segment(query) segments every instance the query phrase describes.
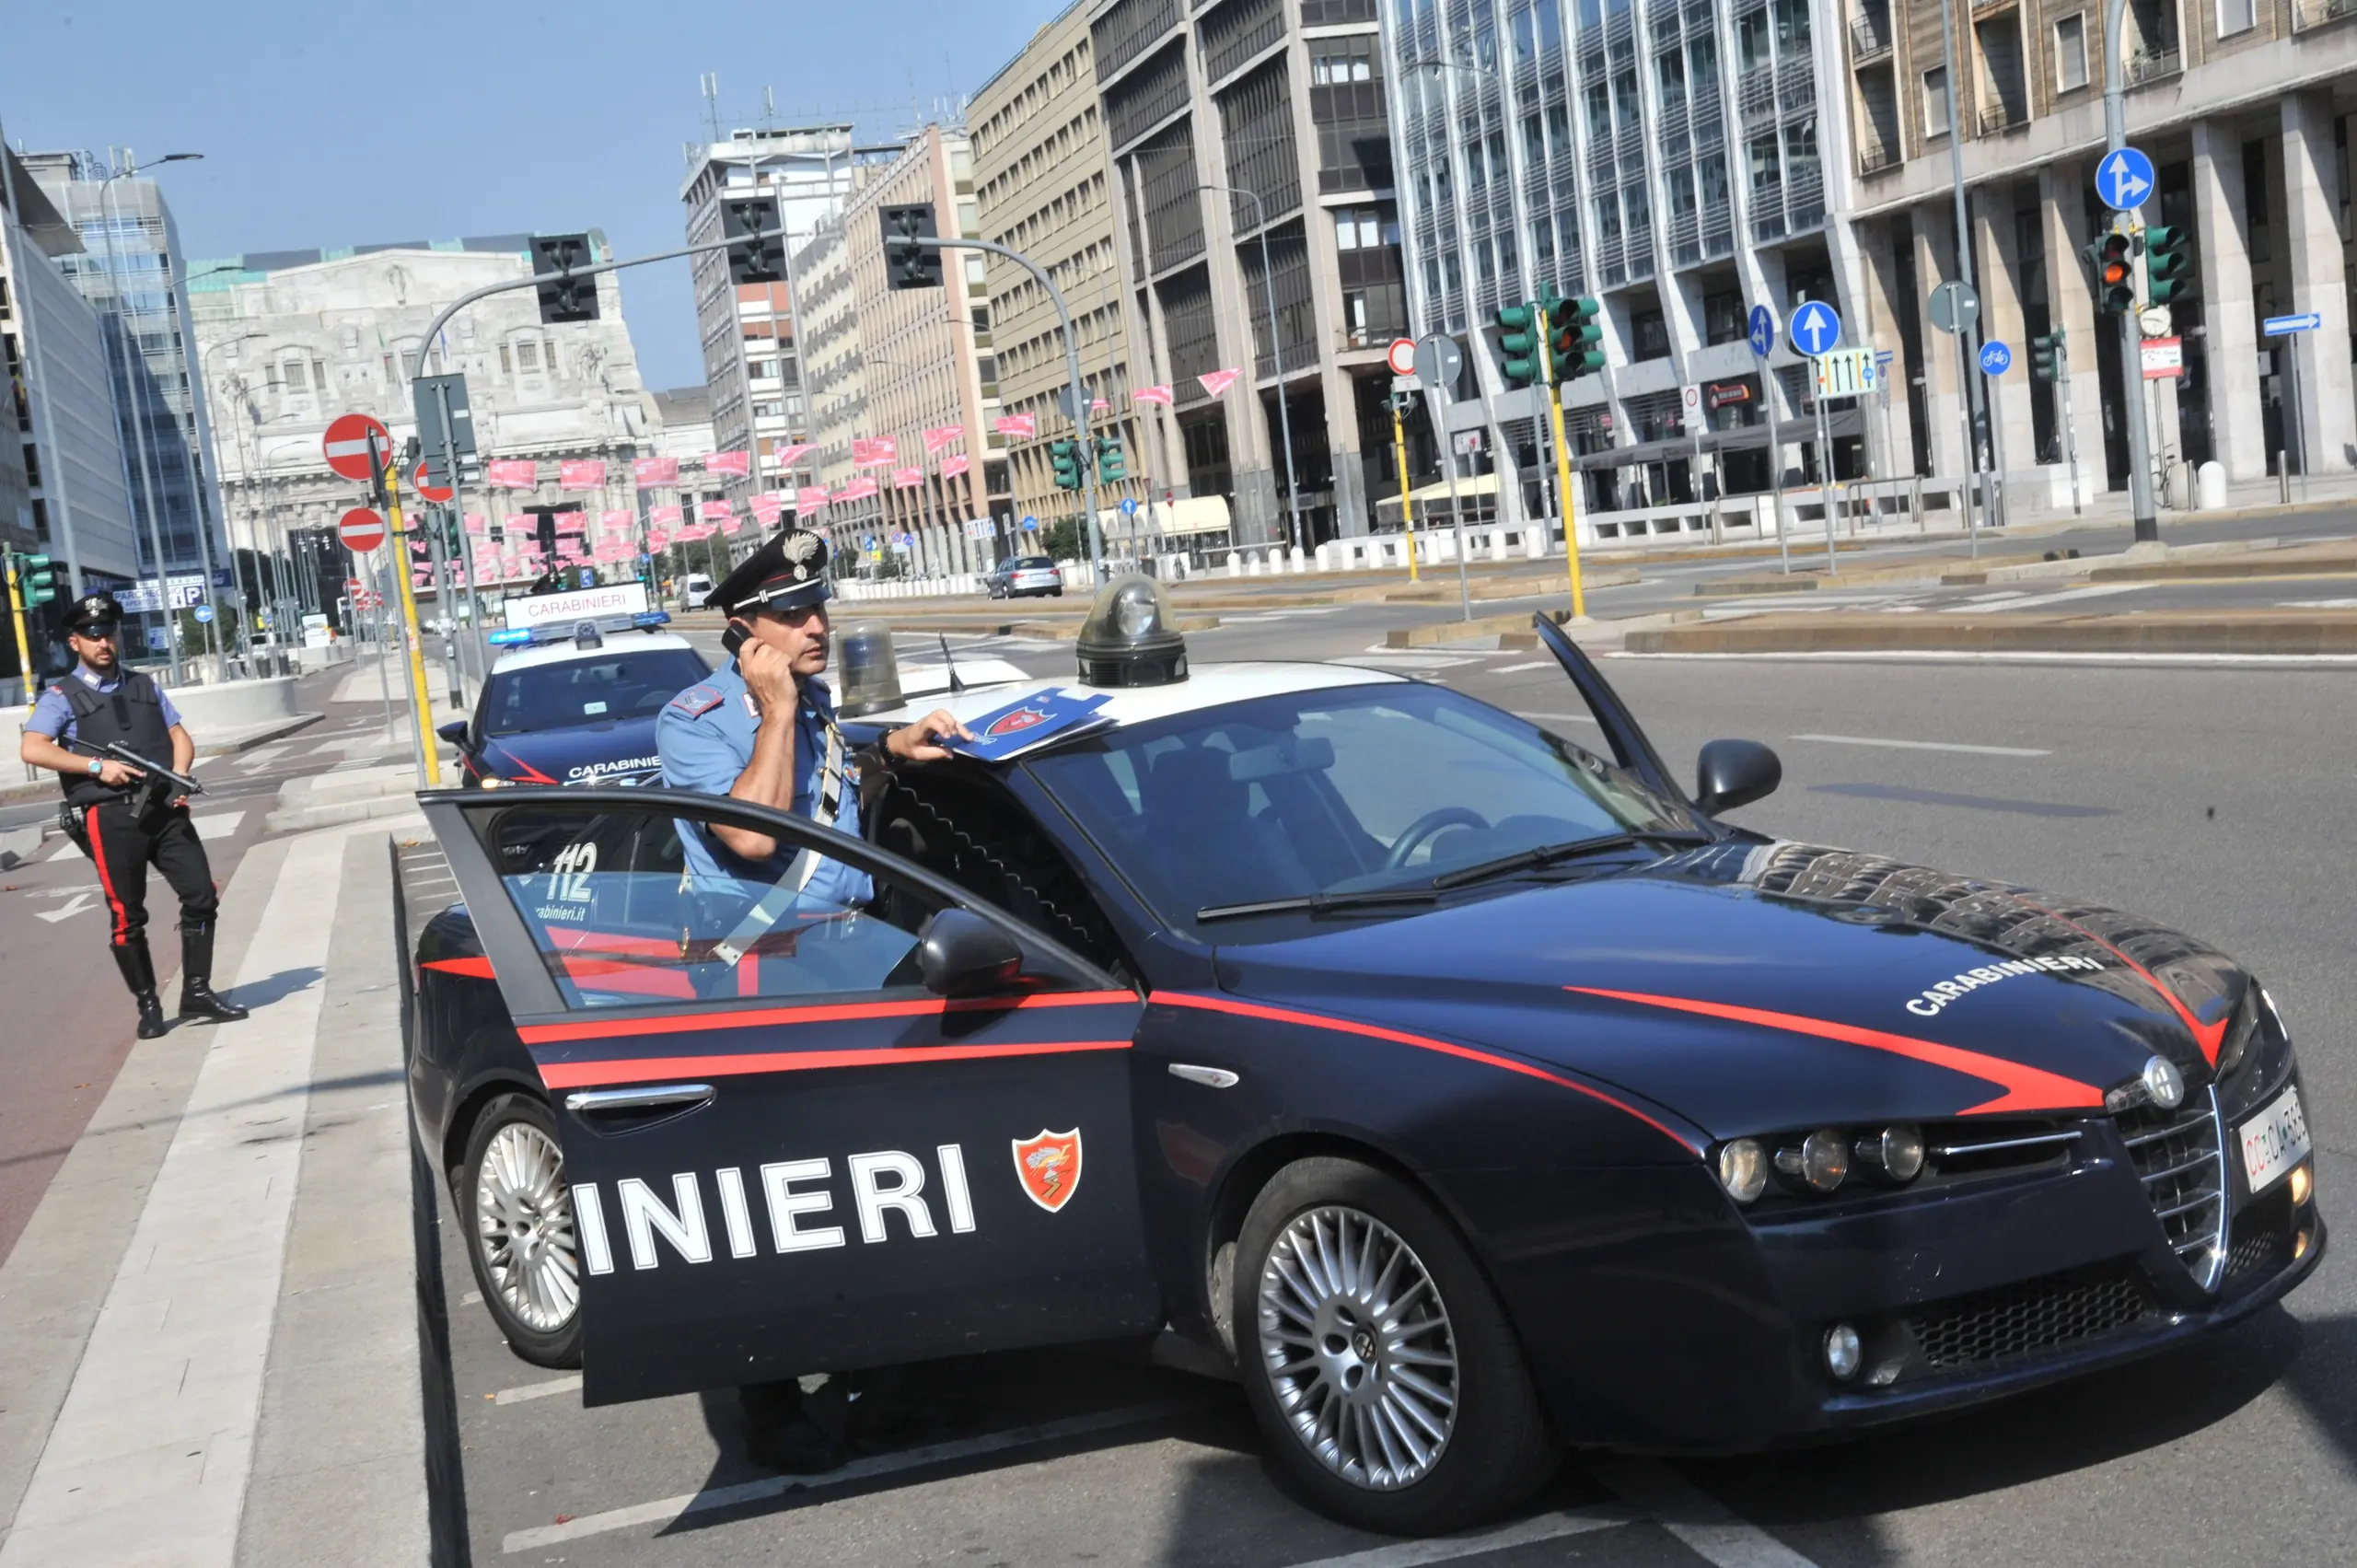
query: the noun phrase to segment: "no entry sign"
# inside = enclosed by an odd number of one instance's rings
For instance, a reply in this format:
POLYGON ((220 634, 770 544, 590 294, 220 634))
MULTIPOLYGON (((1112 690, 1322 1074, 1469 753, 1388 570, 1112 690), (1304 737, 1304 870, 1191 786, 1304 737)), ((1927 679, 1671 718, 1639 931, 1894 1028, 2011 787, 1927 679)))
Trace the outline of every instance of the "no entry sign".
POLYGON ((422 461, 417 465, 412 477, 413 487, 420 497, 426 502, 438 505, 452 501, 455 490, 447 484, 436 484, 430 482, 430 462, 422 461))
POLYGON ((385 426, 378 420, 366 414, 347 413, 333 420, 323 436, 323 456, 330 469, 342 478, 365 482, 371 478, 370 447, 374 445, 379 464, 389 469, 393 461, 393 447, 385 426))
POLYGON ((360 507, 348 510, 339 521, 338 530, 341 540, 354 552, 365 553, 379 547, 386 539, 386 526, 379 515, 369 508, 360 507))

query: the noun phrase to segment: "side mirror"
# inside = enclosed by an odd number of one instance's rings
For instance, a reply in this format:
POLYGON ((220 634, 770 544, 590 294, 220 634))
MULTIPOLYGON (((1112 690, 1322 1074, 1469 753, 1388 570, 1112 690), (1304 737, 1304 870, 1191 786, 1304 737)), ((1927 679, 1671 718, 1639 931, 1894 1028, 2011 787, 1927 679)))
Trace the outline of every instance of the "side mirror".
POLYGON ((1756 741, 1720 738, 1704 745, 1698 760, 1695 804, 1704 813, 1713 815, 1759 800, 1776 791, 1783 776, 1780 759, 1772 749, 1756 741))
POLYGON ((440 726, 435 732, 440 738, 455 746, 464 747, 468 738, 469 721, 461 719, 440 726))
POLYGON ((996 993, 1009 989, 1022 974, 1023 954, 1016 943, 996 925, 959 908, 946 908, 932 915, 920 936, 918 954, 920 973, 926 989, 945 997, 964 997, 996 993))

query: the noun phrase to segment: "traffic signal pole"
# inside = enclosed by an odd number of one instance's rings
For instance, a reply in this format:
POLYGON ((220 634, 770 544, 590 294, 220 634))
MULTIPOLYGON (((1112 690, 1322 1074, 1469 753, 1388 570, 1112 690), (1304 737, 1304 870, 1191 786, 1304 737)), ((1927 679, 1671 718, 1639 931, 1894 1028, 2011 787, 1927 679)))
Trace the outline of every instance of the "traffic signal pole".
MULTIPOLYGON (((2132 309, 2119 315, 2119 342, 2122 379, 2122 407, 2129 437, 2129 485, 2134 542, 2159 541, 2151 466, 2151 437, 2144 412, 2144 401, 2136 391, 2143 385, 2138 324, 2132 309)), ((2107 0, 2104 41, 2107 153, 2115 153, 2126 148, 2121 52, 2122 28, 2127 0, 2107 0)), ((1948 78, 1952 84, 1957 79, 1952 68, 1948 78)))
POLYGON ((26 705, 29 708, 35 698, 35 676, 31 665, 20 560, 13 551, 6 554, 7 585, 20 679, 24 689, 26 705))
MULTIPOLYGON (((399 594, 408 649, 410 690, 423 780, 428 787, 440 788, 438 741, 433 730, 429 684, 424 659, 407 545, 407 532, 400 503, 398 472, 386 472, 373 440, 368 445, 375 485, 385 500, 388 519, 389 566, 399 594)), ((436 340, 430 336, 420 341, 429 343, 436 340)))
POLYGON ((1411 585, 1420 581, 1412 515, 1412 503, 1409 467, 1404 437, 1403 394, 1395 392, 1391 397, 1391 410, 1393 416, 1396 459, 1402 507, 1407 559, 1411 585))
POLYGON ((1585 621, 1583 577, 1576 532, 1576 508, 1559 381, 1553 362, 1552 328, 1542 302, 1535 307, 1542 364, 1547 371, 1546 385, 1557 470, 1557 488, 1565 535, 1573 620, 1585 621))

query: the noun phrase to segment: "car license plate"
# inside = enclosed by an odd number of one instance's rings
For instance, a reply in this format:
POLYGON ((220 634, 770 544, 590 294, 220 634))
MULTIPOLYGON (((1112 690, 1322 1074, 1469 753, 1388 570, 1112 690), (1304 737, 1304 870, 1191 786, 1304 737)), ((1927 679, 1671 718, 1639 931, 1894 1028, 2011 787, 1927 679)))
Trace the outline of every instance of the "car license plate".
POLYGON ((2309 1155, 2312 1144, 2296 1087, 2289 1089, 2272 1105, 2239 1128, 2250 1192, 2257 1195, 2309 1155))

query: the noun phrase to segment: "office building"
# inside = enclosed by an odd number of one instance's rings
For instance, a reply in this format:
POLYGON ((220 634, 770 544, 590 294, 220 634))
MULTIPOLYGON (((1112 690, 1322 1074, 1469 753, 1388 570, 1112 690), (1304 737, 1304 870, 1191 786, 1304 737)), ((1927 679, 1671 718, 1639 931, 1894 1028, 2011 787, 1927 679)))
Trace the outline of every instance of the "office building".
POLYGON ((217 574, 226 586, 227 562, 207 412, 195 391, 186 271, 173 215, 156 179, 120 172, 133 167, 126 153, 111 164, 87 152, 27 153, 23 162, 50 200, 84 238, 81 251, 58 258, 66 276, 99 312, 108 332, 109 366, 130 477, 142 573, 153 575, 152 549, 159 546, 173 579, 217 574))
MULTIPOLYGON (((1100 507, 1145 497, 1186 489, 1167 457, 1174 432, 1163 424, 1161 405, 1132 402, 1134 356, 1122 296, 1109 159, 1096 87, 1088 0, 1074 0, 975 94, 969 107, 977 206, 982 238, 1022 251, 1050 272, 1073 312, 1084 381, 1105 408, 1090 418, 1091 434, 1120 442, 1128 478, 1099 492, 1100 507)), ((1008 448, 1012 511, 1046 519, 1078 513, 1083 497, 1057 487, 1049 459, 1049 443, 1072 434, 1064 400, 1070 378, 1064 340, 1052 300, 1027 269, 1002 257, 985 256, 984 268, 1003 412, 1033 416, 1039 436, 1008 448)))
MULTIPOLYGON (((1450 333, 1473 351, 1447 418, 1451 432, 1487 427, 1480 464, 1495 474, 1504 516, 1561 517, 1543 391, 1508 386, 1502 375, 1494 312, 1550 292, 1599 300, 1606 370, 1568 380, 1562 396, 1584 514, 1694 499, 1698 446, 1702 495, 1769 490, 1771 421, 1781 426, 1779 466, 1814 469, 1813 390, 1802 361, 1780 339, 1764 369, 1746 340, 1749 308, 1766 303, 1782 324, 1802 300, 1825 300, 1857 321, 1854 258, 1835 208, 1847 183, 1824 173, 1848 142, 1819 112, 1839 96, 1837 41, 1817 37, 1804 0, 1398 0, 1383 8, 1383 70, 1399 87, 1394 119, 1415 332, 1450 333), (1703 389, 1699 420, 1682 415, 1682 387, 1703 389)), ((1845 475, 1864 471, 1864 412, 1846 402, 1827 411, 1845 475)))
MULTIPOLYGON (((752 493, 784 487, 790 478, 776 471, 775 455, 781 447, 809 441, 809 415, 796 337, 791 271, 785 283, 732 285, 724 250, 694 256, 690 266, 717 449, 752 452, 749 475, 730 482, 728 498, 740 503, 752 493)), ((768 196, 787 236, 784 248, 789 254, 840 204, 860 156, 848 123, 784 129, 737 129, 725 139, 685 147, 687 168, 679 191, 690 245, 719 240, 724 235, 724 200, 768 196)))
POLYGON ((1155 474, 1185 474, 1184 494, 1231 495, 1236 540, 1248 544, 1287 540, 1298 514, 1302 544, 1368 530, 1370 494, 1390 468, 1386 346, 1408 326, 1376 0, 1230 0, 1202 7, 1171 0, 1094 0, 1089 55, 1113 169, 1109 188, 1140 384, 1172 387, 1175 449, 1156 453, 1155 474), (1216 395, 1200 378, 1226 369, 1242 373, 1233 389, 1216 395), (1281 432, 1291 426, 1291 461, 1281 453, 1281 432), (1289 470, 1298 493, 1281 496, 1289 470))

